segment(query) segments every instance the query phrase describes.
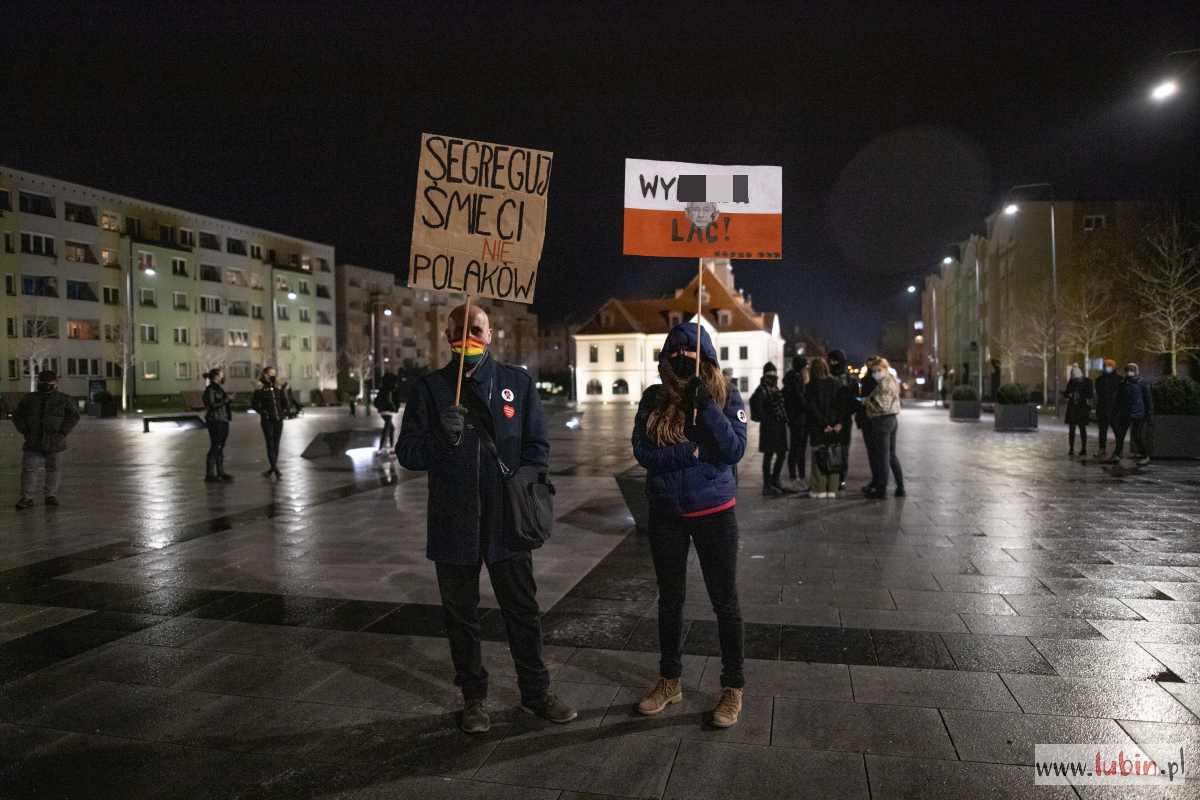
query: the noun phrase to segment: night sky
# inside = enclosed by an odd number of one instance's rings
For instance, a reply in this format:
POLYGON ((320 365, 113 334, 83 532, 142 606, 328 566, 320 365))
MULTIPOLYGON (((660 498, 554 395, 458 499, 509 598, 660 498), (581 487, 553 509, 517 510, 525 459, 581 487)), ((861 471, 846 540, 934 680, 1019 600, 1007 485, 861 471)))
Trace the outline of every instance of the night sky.
POLYGON ((408 253, 419 137, 428 131, 554 151, 548 230, 534 308, 547 320, 587 317, 605 297, 659 294, 687 280, 695 263, 621 256, 623 158, 782 165, 784 172, 784 260, 735 262, 738 279, 762 310, 772 310, 857 354, 874 349, 882 322, 916 300, 902 289, 939 259, 943 245, 975 231, 1012 184, 1051 180, 1063 198, 1149 198, 1200 193, 1200 67, 1191 70, 1192 85, 1167 107, 1150 106, 1145 92, 1166 71, 1166 53, 1200 46, 1200 16, 1194 3, 822 3, 805 10, 737 3, 247 3, 211 4, 197 0, 185 4, 6 4, 0 163, 334 244, 340 260, 404 272, 408 253))

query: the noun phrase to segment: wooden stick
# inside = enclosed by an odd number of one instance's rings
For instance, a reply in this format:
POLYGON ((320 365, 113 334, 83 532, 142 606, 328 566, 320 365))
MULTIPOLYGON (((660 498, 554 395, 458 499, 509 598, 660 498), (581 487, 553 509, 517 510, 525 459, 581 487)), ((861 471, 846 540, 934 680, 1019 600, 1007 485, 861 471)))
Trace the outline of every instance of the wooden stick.
POLYGON ((471 303, 471 296, 467 293, 462 324, 463 328, 461 344, 460 359, 455 397, 455 406, 460 406, 462 384, 464 373, 466 348, 467 348, 471 303))
MULTIPOLYGON (((702 300, 704 265, 704 259, 699 257, 698 262, 697 305, 697 326, 696 357, 696 369, 695 374, 698 379, 700 377, 701 351, 701 330, 702 300)), ((695 407, 693 410, 693 424, 695 424, 698 416, 698 411, 695 407)))

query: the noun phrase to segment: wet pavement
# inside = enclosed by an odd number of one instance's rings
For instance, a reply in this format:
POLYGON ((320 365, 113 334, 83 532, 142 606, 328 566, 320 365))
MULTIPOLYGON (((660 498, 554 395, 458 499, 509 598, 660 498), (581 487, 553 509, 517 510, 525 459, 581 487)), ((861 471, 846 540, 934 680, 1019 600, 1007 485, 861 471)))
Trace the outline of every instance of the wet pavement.
POLYGON ((656 674, 655 584, 648 548, 624 499, 637 478, 627 444, 633 408, 606 405, 576 416, 563 409, 550 414, 558 522, 554 540, 535 556, 550 667, 558 693, 581 710, 579 721, 560 728, 521 715, 501 618, 486 578, 481 587, 486 664, 492 673, 493 732, 479 738, 462 735, 432 567, 424 558, 425 478, 372 455, 359 437, 348 456, 299 457, 316 436, 380 423, 334 410, 313 410, 285 426, 281 481, 264 479, 265 455, 254 417, 238 417, 228 446, 231 485, 203 484, 204 432, 141 427, 135 420, 85 420, 70 442, 61 508, 15 511, 18 457, 15 430, 0 429, 0 644, 0 797, 469 797, 871 798, 1196 797, 1200 781, 1170 791, 1033 786, 1033 744, 1180 742, 1192 764, 1200 750, 1200 466, 1160 462, 1139 473, 1120 474, 1066 460, 1066 433, 1055 426, 1034 434, 996 434, 989 423, 951 423, 939 409, 906 408, 898 437, 909 497, 865 501, 866 458, 856 433, 849 491, 841 500, 760 497, 759 457, 751 447, 740 469, 740 592, 746 627, 747 689, 742 724, 720 732, 703 723, 720 690, 716 626, 696 563, 689 573, 683 703, 654 719, 640 718, 631 707, 656 674))

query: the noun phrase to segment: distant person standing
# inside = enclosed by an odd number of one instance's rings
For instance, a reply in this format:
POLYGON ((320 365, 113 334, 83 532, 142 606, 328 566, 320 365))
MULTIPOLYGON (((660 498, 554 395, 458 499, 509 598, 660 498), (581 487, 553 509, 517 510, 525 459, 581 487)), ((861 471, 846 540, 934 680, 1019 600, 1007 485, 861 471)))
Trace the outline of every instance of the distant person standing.
POLYGON ((263 473, 264 477, 282 477, 277 465, 280 444, 285 420, 289 412, 290 402, 287 393, 287 384, 278 385, 276 368, 267 366, 261 374, 259 383, 253 394, 252 407, 260 417, 260 422, 265 441, 269 466, 263 473))
POLYGON ((795 355, 792 361, 792 367, 783 377, 783 391, 788 420, 789 435, 788 472, 791 481, 804 481, 806 474, 805 460, 808 437, 806 422, 806 385, 809 381, 808 372, 809 368, 808 361, 803 355, 795 355))
POLYGON ((835 463, 831 463, 828 457, 834 448, 840 451, 841 433, 845 425, 842 412, 838 404, 839 384, 831 377, 827 362, 821 358, 814 358, 809 364, 811 371, 811 379, 805 388, 806 394, 807 422, 809 426, 808 435, 812 445, 812 467, 809 477, 809 487, 813 498, 832 498, 837 496, 840 479, 840 459, 835 463))
POLYGON ((232 401, 223 388, 225 377, 222 368, 214 368, 204 375, 208 382, 202 396, 205 412, 205 421, 210 440, 210 446, 206 459, 206 482, 230 482, 234 478, 225 472, 223 464, 224 460, 224 449, 229 433, 232 414, 231 409, 232 401))
POLYGON ((1098 455, 1102 457, 1106 455, 1108 432, 1112 428, 1115 442, 1116 435, 1115 418, 1122 379, 1116 370, 1115 360, 1105 357, 1101 374, 1095 381, 1094 391, 1098 429, 1097 435, 1099 443, 1098 455))
POLYGON ((1134 450, 1140 456, 1136 463, 1142 467, 1150 462, 1146 436, 1146 429, 1153 416, 1153 404, 1150 386, 1141 380, 1139 366, 1135 363, 1128 363, 1125 369, 1125 377, 1120 386, 1114 422, 1116 441, 1114 452, 1108 463, 1119 463, 1122 456, 1126 433, 1132 431, 1131 454, 1134 450))
POLYGON ((839 384, 838 403, 839 410, 844 420, 839 441, 842 446, 842 468, 840 473, 839 490, 845 489, 849 466, 848 460, 852 430, 850 423, 858 404, 859 384, 857 378, 849 373, 846 357, 842 350, 834 349, 829 352, 827 359, 831 377, 839 384))
POLYGON ((896 438, 901 407, 899 383, 891 374, 889 362, 885 358, 879 357, 869 363, 870 376, 875 384, 862 403, 868 420, 866 430, 872 477, 872 483, 863 491, 867 497, 875 499, 886 498, 889 466, 896 483, 895 496, 902 497, 906 495, 901 467, 896 451, 896 438))
POLYGON ((1087 425, 1090 420, 1093 389, 1091 381, 1084 376, 1081 368, 1073 364, 1070 369, 1070 378, 1066 387, 1061 393, 1067 401, 1066 418, 1069 428, 1069 457, 1074 456, 1076 432, 1078 429, 1081 444, 1080 455, 1087 456, 1087 425))
POLYGON ((62 478, 62 453, 66 450, 65 439, 79 422, 80 416, 75 403, 69 396, 57 391, 57 374, 48 370, 38 374, 36 391, 25 396, 18 404, 13 416, 14 425, 24 438, 21 479, 21 495, 16 505, 17 510, 33 507, 39 475, 43 476, 41 481, 46 507, 57 507, 59 503, 57 498, 62 478))
POLYGON ((759 451, 763 456, 762 470, 763 474, 763 496, 774 496, 793 492, 781 485, 781 474, 788 450, 788 419, 783 394, 777 385, 778 371, 773 363, 768 362, 765 366, 760 384, 750 398, 751 418, 759 424, 759 451))
POLYGON ((374 404, 383 421, 383 425, 378 449, 380 453, 390 452, 393 446, 395 431, 393 424, 393 415, 399 411, 399 402, 396 375, 387 372, 382 378, 381 387, 376 396, 374 404))

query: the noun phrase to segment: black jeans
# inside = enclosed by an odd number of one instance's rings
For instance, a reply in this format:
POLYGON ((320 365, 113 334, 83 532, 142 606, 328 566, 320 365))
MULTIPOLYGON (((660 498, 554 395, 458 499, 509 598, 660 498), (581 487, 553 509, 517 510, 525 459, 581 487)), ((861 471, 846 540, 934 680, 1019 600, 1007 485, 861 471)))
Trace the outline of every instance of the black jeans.
POLYGON ((1116 428, 1115 423, 1111 422, 1109 417, 1098 415, 1097 420, 1098 430, 1097 434, 1098 442, 1098 449, 1102 452, 1106 450, 1107 445, 1108 433, 1111 427, 1113 431, 1115 440, 1116 428))
POLYGON ((650 515, 649 535, 659 591, 659 612, 660 674, 669 680, 682 676, 683 619, 689 547, 694 542, 710 600, 717 618, 722 664, 721 685, 728 688, 744 688, 744 632, 737 592, 738 529, 735 512, 731 509, 720 513, 693 519, 657 514, 650 515))
POLYGON ((379 449, 390 448, 393 446, 394 428, 392 421, 393 414, 387 413, 381 415, 383 419, 384 425, 381 433, 379 449))
POLYGON ((1146 418, 1136 419, 1115 420, 1114 424, 1115 444, 1113 456, 1118 458, 1122 456, 1126 434, 1131 432, 1131 455, 1137 453, 1144 457, 1149 457, 1145 436, 1147 422, 1146 418))
POLYGON ((788 463, 789 477, 793 479, 804 479, 806 475, 806 464, 805 453, 807 446, 808 433, 805 421, 801 420, 794 424, 790 424, 790 442, 791 446, 788 452, 788 463))
POLYGON ((206 476, 215 477, 224 474, 223 463, 224 447, 229 434, 230 425, 229 421, 209 420, 206 424, 210 440, 210 447, 207 453, 206 462, 206 476))
POLYGON ((1081 446, 1081 453, 1086 455, 1087 445, 1087 428, 1086 423, 1075 423, 1073 422, 1069 424, 1069 449, 1074 452, 1076 435, 1076 430, 1079 431, 1081 446))
MULTIPOLYGON (((489 564, 488 571, 496 597, 500 605, 510 649, 516 669, 522 703, 537 703, 545 697, 549 687, 549 675, 543 660, 543 642, 540 611, 537 603, 531 553, 526 552, 506 560, 489 564)), ((488 674, 482 663, 480 639, 479 584, 481 564, 463 565, 437 562, 436 570, 455 674, 455 685, 460 687, 466 701, 481 700, 487 697, 488 674)))
POLYGON ((763 476, 764 486, 779 484, 785 460, 786 460, 788 451, 763 453, 763 476))
POLYGON ((888 485, 888 474, 889 466, 898 488, 904 485, 902 469, 896 451, 896 436, 898 428, 898 415, 885 415, 870 418, 866 430, 866 439, 872 476, 871 485, 881 490, 886 490, 888 485))
POLYGON ((277 465, 279 446, 282 434, 284 422, 282 419, 274 420, 263 417, 261 420, 261 425, 266 445, 268 462, 273 469, 277 465))

